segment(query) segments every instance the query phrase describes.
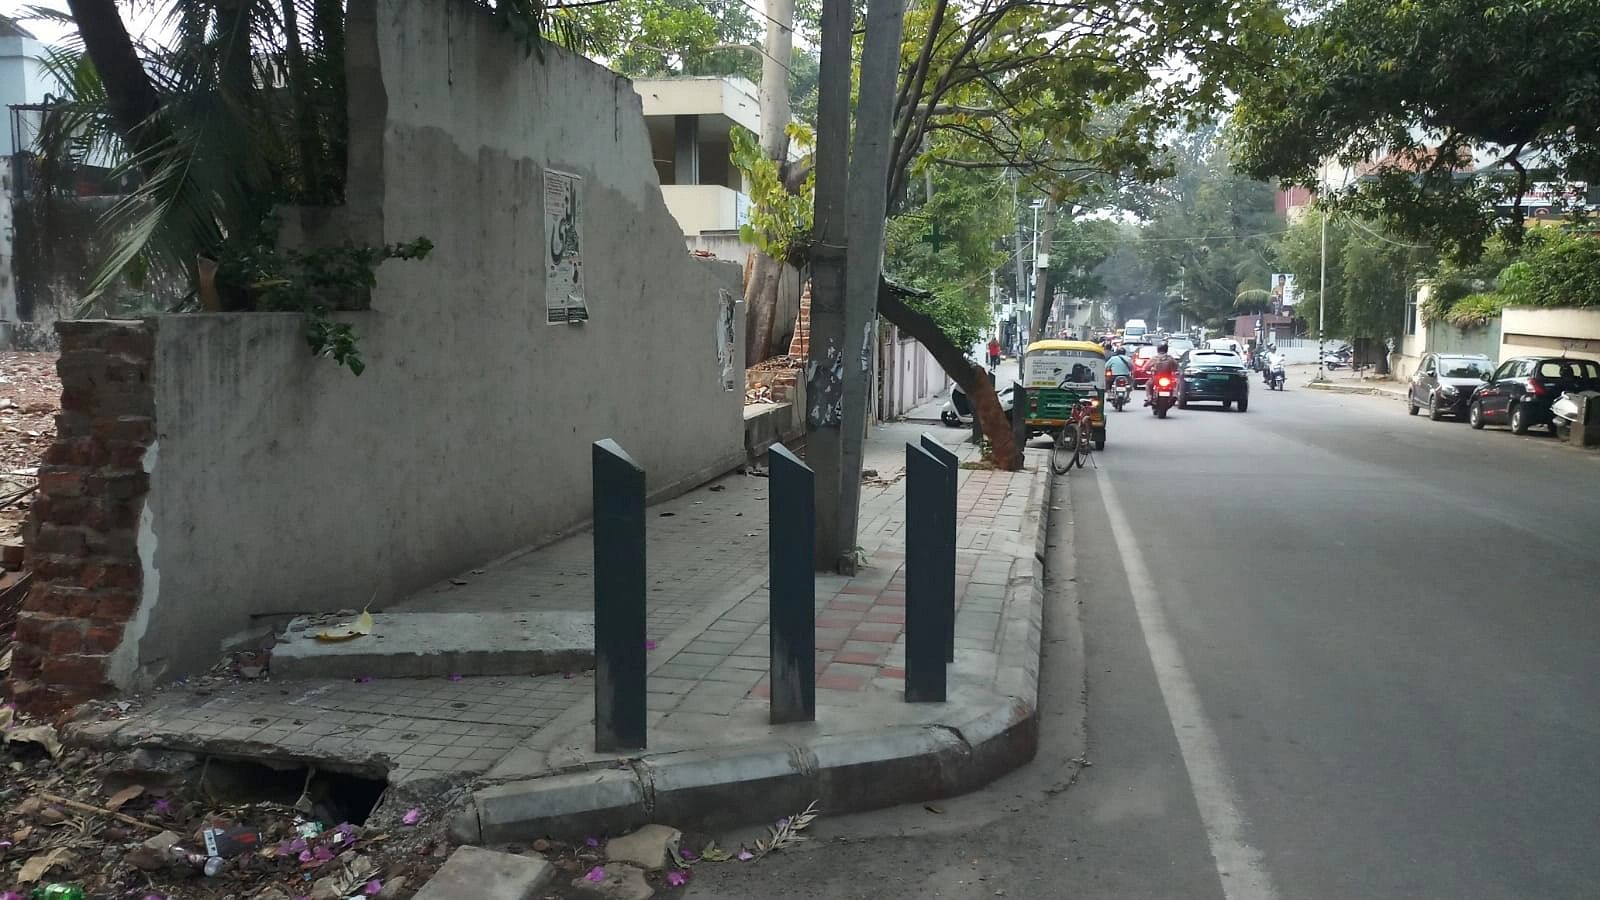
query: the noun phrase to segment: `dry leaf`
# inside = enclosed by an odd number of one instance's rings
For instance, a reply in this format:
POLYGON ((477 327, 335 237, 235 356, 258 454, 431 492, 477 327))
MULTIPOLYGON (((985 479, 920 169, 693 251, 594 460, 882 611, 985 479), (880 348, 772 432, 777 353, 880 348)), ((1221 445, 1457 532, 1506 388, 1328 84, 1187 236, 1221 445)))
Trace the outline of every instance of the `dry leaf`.
POLYGON ((22 742, 35 744, 45 749, 52 758, 58 758, 62 751, 62 747, 55 733, 55 729, 47 725, 40 725, 6 730, 0 736, 6 744, 22 742))
POLYGON ((22 867, 17 877, 20 883, 25 884, 36 882, 41 879, 57 866, 72 863, 74 854, 66 847, 57 847, 45 853, 31 857, 22 867))
POLYGON ((0 672, 4 672, 9 671, 12 662, 13 654, 13 650, 10 647, 0 654, 0 672))
POLYGON ((123 806, 142 795, 145 789, 142 785, 135 784, 127 787, 113 795, 107 802, 105 807, 108 811, 115 812, 120 810, 123 806))
POLYGON ((11 837, 14 844, 21 844, 28 840, 31 836, 33 832, 33 826, 25 826, 12 833, 11 837))
POLYGON ((363 610, 353 623, 342 623, 320 631, 315 634, 316 639, 323 641, 344 641, 371 634, 374 627, 374 620, 369 612, 363 610))

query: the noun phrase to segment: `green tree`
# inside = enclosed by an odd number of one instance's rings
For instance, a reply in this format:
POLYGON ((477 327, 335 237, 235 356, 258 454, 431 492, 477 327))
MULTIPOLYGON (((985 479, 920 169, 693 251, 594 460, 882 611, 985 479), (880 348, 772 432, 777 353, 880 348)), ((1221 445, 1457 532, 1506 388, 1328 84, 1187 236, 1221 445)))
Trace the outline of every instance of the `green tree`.
POLYGON ((1383 221, 1403 238, 1428 241, 1459 256, 1474 257, 1493 230, 1495 200, 1511 207, 1509 240, 1522 238, 1520 200, 1533 178, 1588 180, 1600 174, 1600 104, 1596 103, 1595 59, 1600 58, 1600 36, 1594 4, 1569 0, 1433 0, 1421 3, 1386 0, 1338 0, 1318 5, 1310 19, 1276 39, 1277 62, 1244 85, 1235 115, 1241 162, 1248 173, 1313 185, 1325 160, 1373 168, 1341 198, 1349 210, 1383 221), (1476 154, 1493 174, 1488 179, 1462 178, 1476 154))
POLYGON ((1008 259, 997 247, 1009 233, 1010 186, 999 174, 942 168, 931 171, 932 198, 921 198, 916 209, 890 219, 887 226, 885 270, 890 278, 929 295, 909 302, 936 321, 944 334, 960 348, 969 348, 982 337, 990 323, 990 281, 996 266, 1008 259))

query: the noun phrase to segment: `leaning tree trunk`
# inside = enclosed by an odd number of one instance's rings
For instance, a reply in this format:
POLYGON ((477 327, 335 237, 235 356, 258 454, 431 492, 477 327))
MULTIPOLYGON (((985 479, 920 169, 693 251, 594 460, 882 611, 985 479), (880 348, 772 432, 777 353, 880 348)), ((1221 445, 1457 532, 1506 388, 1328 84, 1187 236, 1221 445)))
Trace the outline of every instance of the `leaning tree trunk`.
MULTIPOLYGON (((993 462, 1001 469, 1015 471, 1021 469, 1023 456, 1013 437, 1009 420, 1001 406, 993 382, 984 368, 969 361, 964 352, 951 341, 932 318, 908 306, 891 284, 880 279, 878 293, 878 308, 881 315, 923 345, 935 358, 943 369, 966 393, 972 405, 975 419, 990 442, 993 462)), ((1022 409, 1016 414, 1026 414, 1022 409)))

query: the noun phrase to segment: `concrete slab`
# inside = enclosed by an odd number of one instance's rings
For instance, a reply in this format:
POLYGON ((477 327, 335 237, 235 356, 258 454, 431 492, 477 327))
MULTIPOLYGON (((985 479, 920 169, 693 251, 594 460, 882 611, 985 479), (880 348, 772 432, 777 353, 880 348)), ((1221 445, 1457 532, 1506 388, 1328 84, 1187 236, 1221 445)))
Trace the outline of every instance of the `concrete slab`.
POLYGON ((534 900, 554 877, 555 869, 544 859, 493 851, 471 846, 463 846, 454 851, 446 862, 415 896, 413 900, 534 900))
POLYGON ((313 635, 326 625, 306 619, 296 619, 272 652, 272 673, 279 678, 405 678, 449 676, 539 675, 586 670, 594 668, 592 613, 576 610, 517 612, 426 613, 418 612, 375 614, 372 634, 340 642, 318 641, 313 635))

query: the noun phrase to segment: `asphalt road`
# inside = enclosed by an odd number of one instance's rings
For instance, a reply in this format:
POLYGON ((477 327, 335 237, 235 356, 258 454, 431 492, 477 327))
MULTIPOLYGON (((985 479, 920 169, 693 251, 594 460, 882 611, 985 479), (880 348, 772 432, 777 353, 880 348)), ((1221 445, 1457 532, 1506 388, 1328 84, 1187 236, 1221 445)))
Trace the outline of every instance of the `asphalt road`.
POLYGON ((1278 395, 1253 386, 1249 413, 1194 408, 1160 422, 1137 407, 1113 416, 1099 471, 1071 473, 1053 527, 1042 694, 1043 744, 1038 760, 981 792, 937 804, 819 820, 814 842, 753 864, 699 867, 686 895, 697 900, 811 898, 1572 898, 1600 896, 1600 687, 1600 454, 1558 446, 1553 439, 1409 418, 1396 400, 1292 390, 1278 395))

